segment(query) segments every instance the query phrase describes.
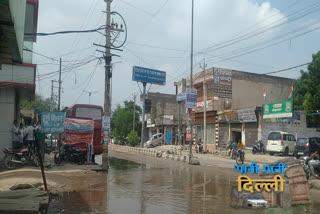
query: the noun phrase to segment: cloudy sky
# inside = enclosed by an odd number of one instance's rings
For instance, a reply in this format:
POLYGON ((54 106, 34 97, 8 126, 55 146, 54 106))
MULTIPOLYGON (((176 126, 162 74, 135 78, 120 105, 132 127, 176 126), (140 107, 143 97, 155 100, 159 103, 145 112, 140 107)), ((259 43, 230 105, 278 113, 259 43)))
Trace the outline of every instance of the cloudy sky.
MULTIPOLYGON (((194 72, 201 71, 199 64, 205 57, 208 67, 219 67, 257 73, 264 73, 286 68, 310 62, 313 54, 320 50, 320 13, 320 2, 316 0, 272 0, 268 1, 258 0, 194 0, 195 4, 194 15, 194 72)), ((167 71, 167 86, 159 86, 153 85, 147 90, 175 94, 174 82, 180 80, 190 74, 190 42, 191 20, 191 0, 113 0, 111 7, 113 11, 119 12, 126 20, 128 37, 122 52, 112 51, 122 57, 113 57, 112 100, 112 105, 121 104, 124 100, 133 99, 134 94, 141 94, 137 83, 132 81, 132 66, 136 65, 167 71)), ((95 58, 103 56, 92 43, 105 44, 104 36, 98 33, 69 34, 39 37, 33 48, 36 53, 50 57, 50 59, 34 54, 33 63, 38 64, 37 83, 37 93, 48 98, 51 94, 51 80, 58 80, 58 72, 51 75, 46 74, 59 70, 59 58, 62 57, 62 106, 69 106, 75 103, 89 103, 88 92, 92 92, 91 103, 104 106, 104 64, 95 58)), ((106 3, 102 0, 68 0, 64 1, 40 0, 39 7, 38 32, 52 32, 68 30, 80 30, 93 29, 105 24, 105 12, 106 3)), ((302 67, 275 74, 279 76, 297 78, 302 67)), ((122 20, 117 16, 113 16, 114 21, 120 24, 122 20)), ((118 39, 117 44, 124 40, 124 33, 118 39)), ((53 93, 57 94, 57 87, 53 93)))

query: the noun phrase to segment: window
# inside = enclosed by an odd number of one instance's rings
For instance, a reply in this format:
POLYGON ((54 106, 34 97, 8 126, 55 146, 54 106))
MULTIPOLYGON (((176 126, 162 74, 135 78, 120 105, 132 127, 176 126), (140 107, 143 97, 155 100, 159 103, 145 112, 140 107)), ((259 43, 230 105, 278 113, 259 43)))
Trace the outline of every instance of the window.
POLYGON ((284 134, 283 137, 283 141, 290 141, 290 136, 289 136, 286 134, 284 134))
POLYGON ((270 133, 269 136, 268 140, 281 140, 281 134, 280 133, 272 132, 274 133, 270 133))
POLYGON ((156 134, 153 138, 153 140, 157 139, 158 137, 156 134))
POLYGON ((101 109, 97 108, 81 107, 76 107, 75 117, 84 118, 89 118, 95 120, 102 120, 102 113, 101 109))
POLYGON ((295 143, 296 140, 294 136, 292 134, 291 137, 291 141, 294 141, 295 143))

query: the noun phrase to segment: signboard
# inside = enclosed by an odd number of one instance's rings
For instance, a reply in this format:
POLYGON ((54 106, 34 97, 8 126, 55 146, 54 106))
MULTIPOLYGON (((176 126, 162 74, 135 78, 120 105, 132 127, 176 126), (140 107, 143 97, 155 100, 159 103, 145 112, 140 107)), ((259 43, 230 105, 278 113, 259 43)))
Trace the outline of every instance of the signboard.
POLYGON ((59 133, 64 133, 64 112, 42 112, 41 115, 41 132, 44 133, 50 134, 59 133))
POLYGON ((232 70, 230 70, 219 68, 214 68, 214 96, 220 97, 223 98, 227 98, 231 99, 232 97, 232 70))
POLYGON ((132 80, 135 81, 141 82, 154 84, 161 85, 165 85, 166 83, 166 72, 152 69, 148 68, 141 67, 137 66, 134 66, 133 69, 132 80))
POLYGON ((292 100, 288 100, 290 101, 279 102, 275 103, 265 104, 263 106, 263 119, 274 118, 292 117, 292 100))
POLYGON ((65 143, 71 144, 80 143, 84 143, 91 144, 93 139, 94 124, 94 120, 85 120, 77 119, 65 118, 65 134, 66 132, 65 139, 65 143))
POLYGON ((151 119, 147 119, 147 126, 148 128, 155 127, 155 124, 152 124, 152 123, 151 119))
POLYGON ((173 124, 173 115, 163 115, 163 125, 168 125, 173 124))
MULTIPOLYGON (((197 106, 195 111, 198 112, 203 112, 204 110, 204 102, 197 102, 197 106)), ((211 100, 207 100, 206 103, 206 110, 208 111, 212 111, 213 109, 213 101, 211 100)))
POLYGON ((256 113, 255 115, 255 110, 253 109, 247 109, 245 110, 239 110, 237 111, 238 115, 238 120, 239 118, 240 122, 245 122, 243 123, 250 122, 257 122, 256 113))
POLYGON ((195 89, 187 88, 186 91, 186 108, 189 109, 195 109, 197 106, 197 90, 195 89))
POLYGON ((103 116, 102 119, 102 129, 103 131, 108 130, 110 130, 110 117, 108 116, 103 116))
POLYGON ((300 125, 301 123, 301 116, 299 111, 295 111, 294 114, 294 116, 292 117, 275 118, 269 118, 264 120, 265 123, 278 123, 286 125, 288 124, 292 124, 296 125, 296 124, 300 125))
POLYGON ((185 100, 186 98, 186 93, 179 93, 177 96, 177 102, 180 102, 185 100))
POLYGON ((240 123, 240 120, 238 118, 238 112, 236 111, 227 111, 229 112, 225 112, 225 117, 227 122, 230 123, 240 123))

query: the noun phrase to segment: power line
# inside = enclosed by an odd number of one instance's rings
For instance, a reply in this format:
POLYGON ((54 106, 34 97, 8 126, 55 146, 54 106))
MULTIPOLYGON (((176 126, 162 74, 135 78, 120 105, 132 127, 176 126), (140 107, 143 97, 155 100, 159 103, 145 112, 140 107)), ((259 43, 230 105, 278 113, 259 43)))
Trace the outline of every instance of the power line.
POLYGON ((70 31, 61 31, 50 33, 25 33, 25 35, 29 35, 44 36, 48 36, 61 34, 65 34, 80 33, 87 33, 96 32, 100 30, 104 30, 107 28, 103 26, 100 27, 95 29, 88 30, 70 31))

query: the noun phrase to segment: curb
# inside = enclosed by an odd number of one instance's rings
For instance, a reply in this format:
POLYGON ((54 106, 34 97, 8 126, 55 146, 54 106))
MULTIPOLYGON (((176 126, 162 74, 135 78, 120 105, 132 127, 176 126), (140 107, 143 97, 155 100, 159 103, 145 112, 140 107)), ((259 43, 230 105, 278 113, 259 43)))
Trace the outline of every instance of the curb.
POLYGON ((109 150, 113 150, 113 151, 129 153, 144 155, 153 157, 162 158, 170 160, 184 162, 186 163, 187 161, 187 156, 183 155, 166 154, 166 152, 160 151, 161 150, 142 148, 134 147, 118 145, 113 144, 109 144, 108 147, 109 150))

